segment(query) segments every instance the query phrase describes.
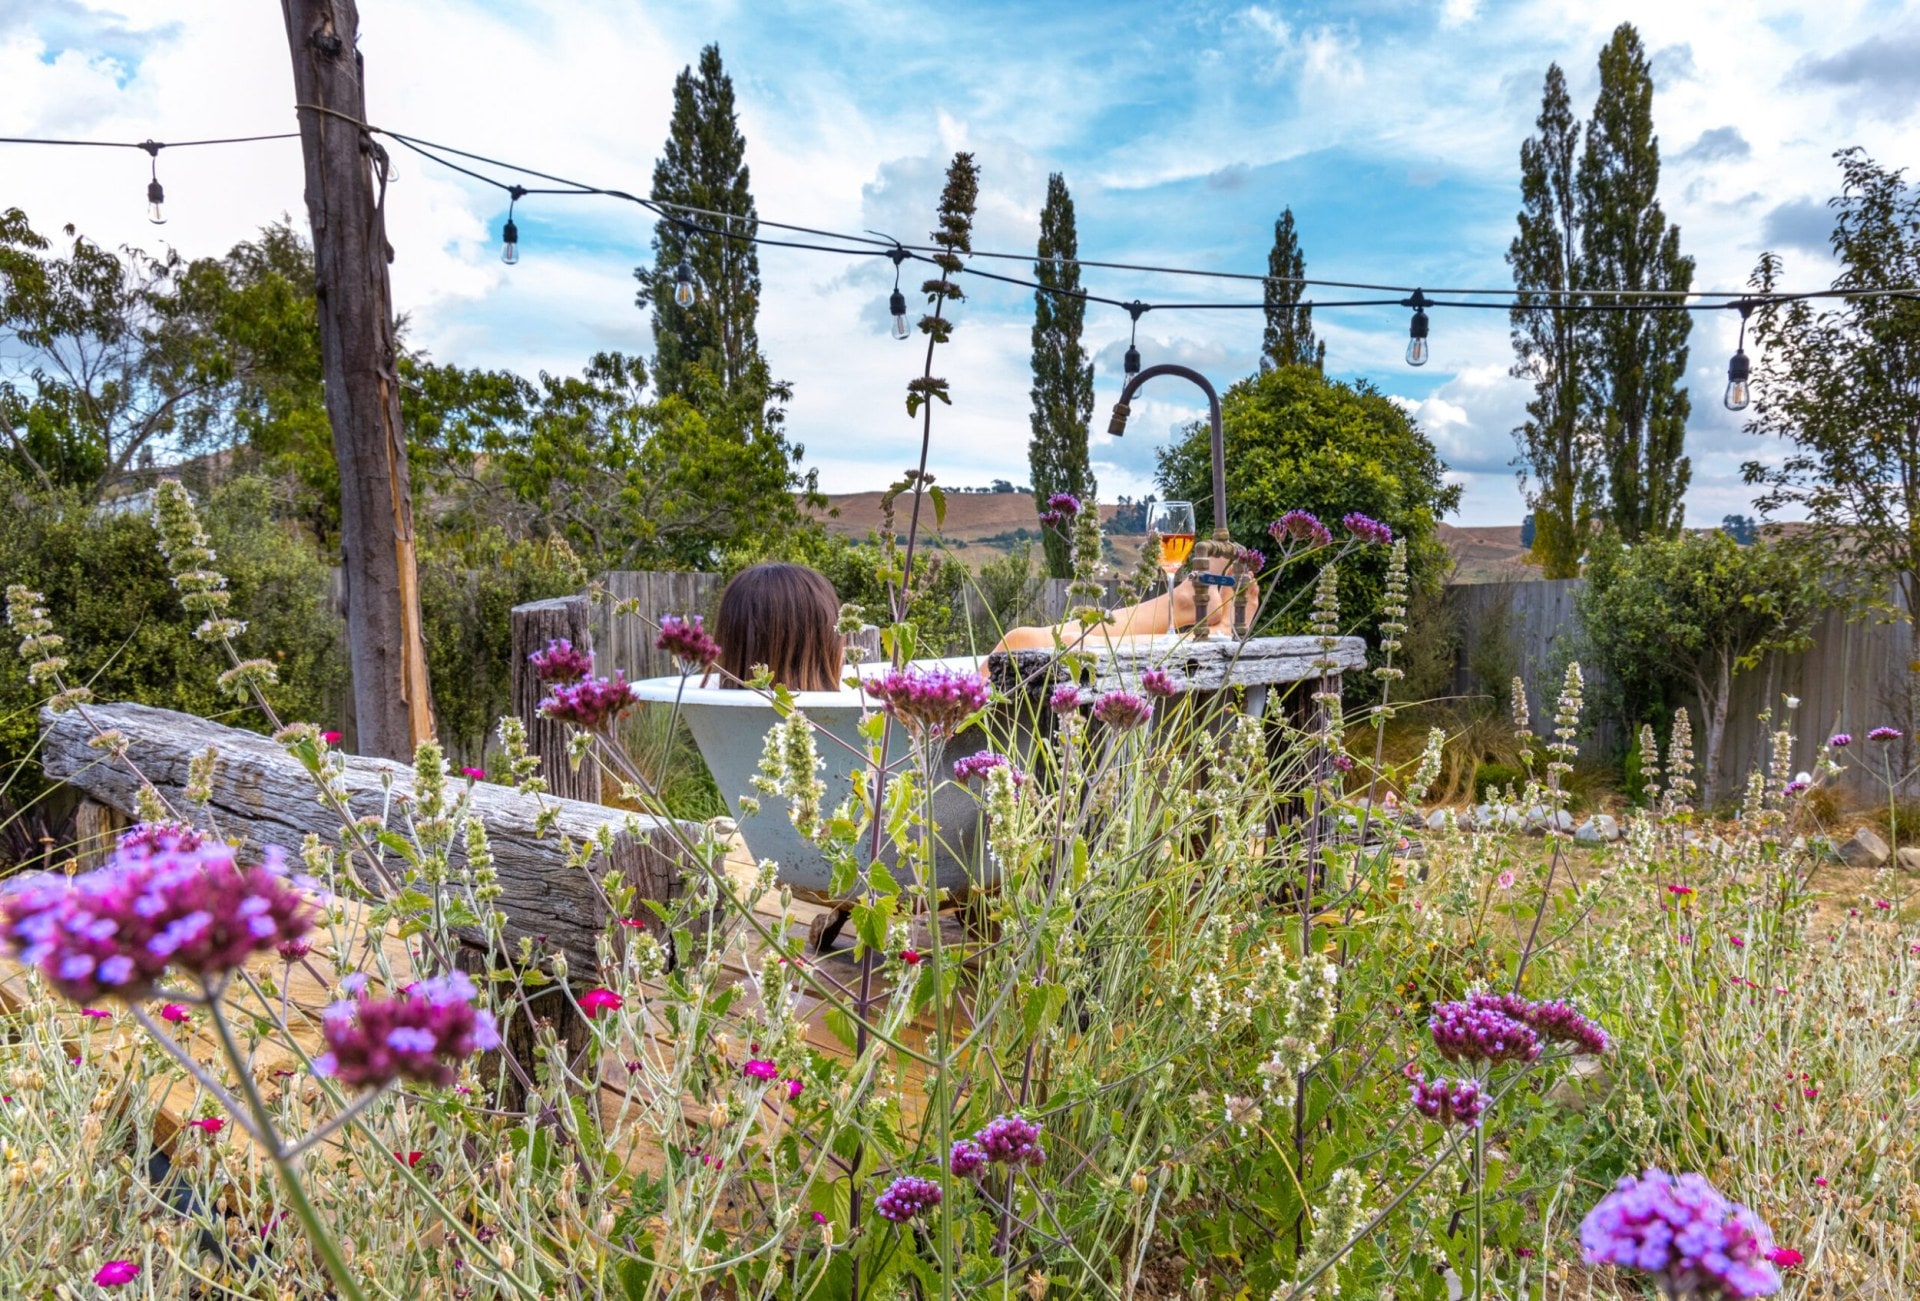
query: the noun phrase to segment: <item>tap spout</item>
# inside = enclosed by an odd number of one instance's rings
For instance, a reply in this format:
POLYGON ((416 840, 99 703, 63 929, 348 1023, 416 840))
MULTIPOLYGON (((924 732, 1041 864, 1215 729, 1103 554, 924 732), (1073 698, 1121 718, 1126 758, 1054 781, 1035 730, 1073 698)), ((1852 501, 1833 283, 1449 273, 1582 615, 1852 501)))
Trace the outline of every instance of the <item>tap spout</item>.
POLYGON ((1113 409, 1108 431, 1112 435, 1122 435, 1130 413, 1130 400, 1144 382, 1161 375, 1173 375, 1188 380, 1200 388, 1208 399, 1211 440, 1214 538, 1223 541, 1229 538, 1226 503, 1224 440, 1220 398, 1211 383, 1197 371, 1183 365, 1163 363, 1148 367, 1131 376, 1126 382, 1113 409))

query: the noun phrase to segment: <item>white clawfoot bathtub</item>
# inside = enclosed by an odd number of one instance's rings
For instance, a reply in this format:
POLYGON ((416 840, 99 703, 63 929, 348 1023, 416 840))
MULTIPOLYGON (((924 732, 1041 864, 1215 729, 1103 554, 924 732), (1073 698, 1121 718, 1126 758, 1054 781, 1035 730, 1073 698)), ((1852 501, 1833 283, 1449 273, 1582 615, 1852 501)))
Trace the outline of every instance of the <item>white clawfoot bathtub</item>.
MULTIPOLYGON (((635 695, 651 708, 672 708, 676 702, 753 856, 778 863, 777 880, 804 898, 830 903, 830 866, 818 848, 793 828, 784 799, 763 799, 758 813, 742 816, 739 797, 754 794, 750 781, 758 770, 765 735, 779 720, 771 703, 757 691, 698 686, 699 678, 674 675, 633 682, 635 695)), ((951 761, 984 747, 985 742, 971 732, 948 743, 935 759, 934 817, 937 828, 935 875, 938 886, 959 896, 992 882, 982 864, 978 847, 981 816, 972 794, 951 781, 951 761)), ((826 793, 822 807, 831 810, 849 793, 857 770, 863 770, 867 743, 857 733, 862 714, 878 705, 856 690, 793 692, 793 704, 815 724, 847 744, 852 751, 818 737, 826 793)), ((982 659, 969 656, 915 662, 915 667, 979 671, 982 659)), ((889 760, 902 758, 908 751, 903 728, 893 728, 889 760)), ((860 666, 862 678, 891 666, 883 661, 860 666)), ((888 849, 881 856, 891 867, 894 854, 888 849)))

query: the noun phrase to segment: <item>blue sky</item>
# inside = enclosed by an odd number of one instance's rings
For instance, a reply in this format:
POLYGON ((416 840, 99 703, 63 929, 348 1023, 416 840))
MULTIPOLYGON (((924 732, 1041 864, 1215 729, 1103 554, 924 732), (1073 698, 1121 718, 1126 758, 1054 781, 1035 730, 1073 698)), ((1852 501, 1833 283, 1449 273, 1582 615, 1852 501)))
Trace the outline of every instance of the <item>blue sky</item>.
MULTIPOLYGON (((1583 115, 1593 102, 1596 54, 1617 21, 1635 21, 1655 59, 1663 200, 1705 287, 1737 287, 1763 247, 1782 251, 1792 285, 1825 284, 1824 203, 1836 184, 1832 150, 1857 143, 1891 165, 1920 164, 1920 5, 1532 0, 1317 4, 1083 3, 480 3, 475 0, 364 0, 362 28, 371 116, 383 124, 610 186, 644 191, 666 127, 672 74, 717 40, 735 79, 761 215, 830 228, 924 236, 951 151, 970 148, 983 168, 978 248, 1030 250, 1048 172, 1067 175, 1086 257, 1260 272, 1279 208, 1293 207, 1311 274, 1346 280, 1500 287, 1517 198, 1517 148, 1531 128, 1547 63, 1561 62, 1583 115)), ((633 308, 630 272, 651 235, 643 213, 616 203, 530 200, 519 210, 523 263, 501 266, 496 243, 505 208, 495 193, 403 153, 390 203, 395 289, 415 341, 446 362, 569 371, 597 348, 650 352, 646 315, 633 308)), ((173 139, 291 129, 289 56, 276 6, 47 0, 0 9, 0 134, 173 139)), ((830 491, 880 486, 913 459, 918 437, 900 402, 918 351, 885 335, 890 266, 765 249, 762 341, 776 372, 796 385, 789 426, 830 491)), ((287 143, 162 154, 171 218, 163 229, 141 221, 145 155, 1 148, 0 203, 24 207, 43 231, 71 221, 104 243, 173 241, 187 255, 217 253, 281 213, 303 214, 297 146, 287 143)), ((1321 312, 1330 373, 1369 380, 1408 404, 1467 490, 1459 523, 1516 522, 1522 509, 1509 464, 1523 399, 1500 312, 1437 313, 1430 367, 1404 366, 1404 310, 1321 312)), ((976 282, 942 369, 956 402, 937 416, 933 470, 948 485, 1026 478, 1029 294, 976 282)), ((1690 520, 1709 523, 1747 503, 1739 462, 1778 450, 1743 433, 1718 401, 1736 322, 1712 316, 1693 332, 1690 520)), ((1140 323, 1144 357, 1195 364, 1223 386, 1256 366, 1259 313, 1153 313, 1140 323)), ((1146 490, 1154 446, 1196 411, 1180 390, 1153 388, 1121 441, 1093 434, 1104 496, 1146 490)), ((1088 287, 1120 299, 1256 298, 1256 289, 1100 271, 1088 287)), ((1128 329, 1124 312, 1094 308, 1087 323, 1102 410, 1112 400, 1128 329)))

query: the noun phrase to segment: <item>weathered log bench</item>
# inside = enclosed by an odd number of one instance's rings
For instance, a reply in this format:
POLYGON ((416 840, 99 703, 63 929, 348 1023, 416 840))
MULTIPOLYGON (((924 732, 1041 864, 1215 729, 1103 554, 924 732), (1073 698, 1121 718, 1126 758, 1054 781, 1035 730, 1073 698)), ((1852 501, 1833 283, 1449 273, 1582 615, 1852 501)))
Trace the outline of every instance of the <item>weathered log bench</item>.
MULTIPOLYGON (((43 711, 41 758, 45 774, 130 818, 137 817, 140 777, 102 750, 91 747, 95 725, 123 733, 130 763, 173 805, 185 809, 190 762, 213 746, 217 752, 208 807, 223 833, 259 847, 274 844, 296 853, 308 832, 335 844, 342 838, 340 820, 303 768, 271 738, 182 713, 135 704, 106 703, 59 715, 43 711)), ((591 972, 597 964, 596 941, 610 921, 596 882, 615 869, 644 899, 671 900, 680 892, 686 865, 673 833, 696 839, 701 828, 571 799, 522 795, 505 786, 482 782, 472 788, 470 808, 488 828, 510 941, 530 936, 537 951, 561 950, 576 972, 591 972), (578 844, 594 838, 611 831, 611 848, 583 870, 564 866, 563 840, 578 844), (543 809, 555 811, 545 836, 535 833, 543 809)), ((412 797, 414 776, 411 766, 347 755, 341 781, 355 817, 385 815, 389 828, 405 832, 401 802, 412 797)), ((464 846, 457 837, 451 852, 456 870, 463 865, 464 846)))

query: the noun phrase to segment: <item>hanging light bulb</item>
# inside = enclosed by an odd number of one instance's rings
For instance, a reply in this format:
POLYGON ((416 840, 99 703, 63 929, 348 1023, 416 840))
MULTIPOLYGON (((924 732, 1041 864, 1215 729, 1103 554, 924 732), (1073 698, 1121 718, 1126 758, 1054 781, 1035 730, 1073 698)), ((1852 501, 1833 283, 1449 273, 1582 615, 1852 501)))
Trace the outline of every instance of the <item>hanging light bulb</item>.
POLYGON ((1406 361, 1408 365, 1416 367, 1425 365, 1429 359, 1429 321, 1424 309, 1428 302, 1421 290, 1416 289, 1413 296, 1403 304, 1414 307, 1414 314, 1410 323, 1409 340, 1406 352, 1406 361))
POLYGON ((510 266, 519 262, 518 240, 518 231, 514 216, 515 207, 519 198, 527 192, 522 187, 513 186, 508 189, 510 198, 509 211, 503 230, 502 262, 510 266))
POLYGON ((156 225, 165 224, 167 219, 164 210, 164 188, 157 178, 157 156, 160 149, 164 147, 161 143, 149 139, 138 146, 150 154, 150 180, 147 190, 147 218, 149 222, 156 225))
POLYGON ((1130 377, 1141 371, 1141 357, 1136 345, 1138 320, 1150 306, 1139 300, 1134 300, 1126 305, 1133 323, 1131 328, 1129 346, 1124 355, 1123 364, 1124 373, 1130 377))
POLYGON ((1137 374, 1141 368, 1141 357, 1136 345, 1130 342, 1129 346, 1124 355, 1123 367, 1125 375, 1130 376, 1137 374))
POLYGON ((696 285, 692 268, 683 257, 674 271, 674 301, 681 308, 689 308, 694 305, 697 295, 696 285))
POLYGON ((910 337, 911 327, 907 314, 907 305, 904 293, 896 287, 890 295, 889 308, 892 318, 891 327, 892 336, 897 340, 905 340, 910 337))
POLYGON ((1728 381, 1723 400, 1724 405, 1728 410, 1739 411, 1746 409, 1750 402, 1750 383, 1751 363, 1744 351, 1744 334, 1747 317, 1751 309, 1751 303, 1743 301, 1737 304, 1742 318, 1739 342, 1735 353, 1730 360, 1728 370, 1728 381))

